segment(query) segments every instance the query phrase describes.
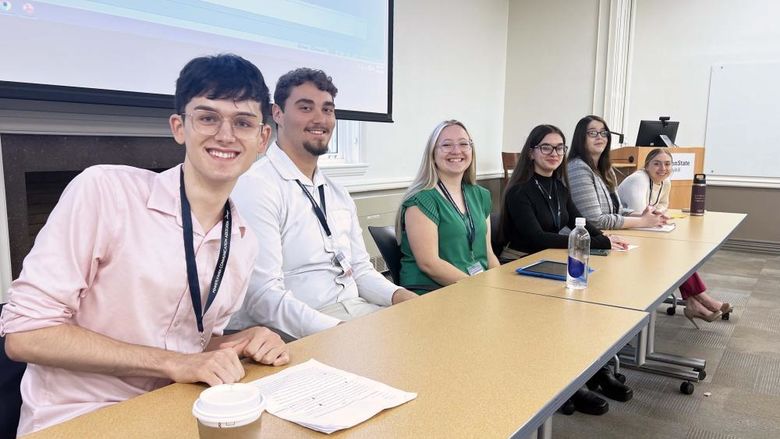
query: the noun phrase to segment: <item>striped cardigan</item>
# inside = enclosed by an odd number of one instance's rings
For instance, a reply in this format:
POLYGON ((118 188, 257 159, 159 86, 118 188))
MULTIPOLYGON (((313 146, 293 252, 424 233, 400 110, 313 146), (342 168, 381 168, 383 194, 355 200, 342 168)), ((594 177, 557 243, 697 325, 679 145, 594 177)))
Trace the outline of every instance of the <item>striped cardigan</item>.
POLYGON ((586 219, 599 229, 618 229, 623 228, 624 220, 623 216, 631 214, 633 210, 622 208, 619 198, 615 192, 618 202, 618 209, 616 210, 613 204, 608 187, 602 178, 597 174, 580 158, 576 158, 568 162, 567 169, 568 173, 570 194, 575 206, 586 219))

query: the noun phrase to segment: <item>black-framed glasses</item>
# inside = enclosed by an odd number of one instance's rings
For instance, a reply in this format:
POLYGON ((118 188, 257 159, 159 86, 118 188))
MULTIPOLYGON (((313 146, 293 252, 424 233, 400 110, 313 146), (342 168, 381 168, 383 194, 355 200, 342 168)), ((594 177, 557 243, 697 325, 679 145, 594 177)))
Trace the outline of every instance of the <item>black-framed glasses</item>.
POLYGON ((596 137, 600 136, 603 138, 608 138, 610 134, 610 132, 606 130, 600 130, 602 131, 594 130, 588 130, 587 132, 586 130, 586 135, 591 138, 598 138, 596 137))
POLYGON ((438 148, 447 153, 452 152, 456 147, 462 151, 469 151, 473 146, 473 141, 468 141, 452 142, 446 141, 438 146, 438 148))
POLYGON ((547 155, 552 155, 554 150, 559 156, 565 155, 569 147, 563 144, 553 145, 544 143, 533 147, 535 149, 539 149, 542 154, 547 155))
POLYGON ((240 115, 228 118, 215 111, 201 109, 197 109, 189 113, 182 113, 181 116, 189 116, 193 123, 193 128, 201 134, 209 136, 217 135, 225 119, 229 120, 233 134, 236 138, 245 139, 252 139, 258 135, 263 124, 258 116, 240 115))

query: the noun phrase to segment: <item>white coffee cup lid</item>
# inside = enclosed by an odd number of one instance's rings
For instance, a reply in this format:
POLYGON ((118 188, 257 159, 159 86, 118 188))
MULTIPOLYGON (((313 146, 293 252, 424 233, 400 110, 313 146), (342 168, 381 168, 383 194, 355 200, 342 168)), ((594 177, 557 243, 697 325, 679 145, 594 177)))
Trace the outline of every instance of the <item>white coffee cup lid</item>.
POLYGON ((253 422, 260 417, 266 406, 266 401, 256 386, 243 383, 236 383, 232 384, 224 384, 212 387, 203 391, 193 405, 192 414, 204 425, 215 428, 226 428, 239 427, 253 422))

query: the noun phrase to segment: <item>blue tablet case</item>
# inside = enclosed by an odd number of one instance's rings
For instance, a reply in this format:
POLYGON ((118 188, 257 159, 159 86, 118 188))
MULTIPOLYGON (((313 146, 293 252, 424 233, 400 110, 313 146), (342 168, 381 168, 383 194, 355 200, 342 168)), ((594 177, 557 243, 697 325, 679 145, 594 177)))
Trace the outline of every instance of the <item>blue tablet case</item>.
MULTIPOLYGON (((564 274, 562 275, 528 270, 531 268, 539 264, 543 263, 547 263, 560 264, 564 269, 564 273, 566 268, 566 264, 562 262, 558 261, 544 260, 540 260, 533 263, 523 267, 517 268, 516 272, 521 275, 544 278, 549 279, 561 281, 566 281, 566 275, 564 274)), ((588 267, 589 273, 591 273, 594 271, 592 268, 588 267)))

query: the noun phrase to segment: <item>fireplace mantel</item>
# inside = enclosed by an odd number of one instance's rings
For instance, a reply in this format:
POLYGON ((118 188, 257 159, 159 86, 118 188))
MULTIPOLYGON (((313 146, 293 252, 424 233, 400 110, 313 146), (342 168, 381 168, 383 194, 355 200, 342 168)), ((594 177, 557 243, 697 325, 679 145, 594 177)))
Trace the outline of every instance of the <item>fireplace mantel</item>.
MULTIPOLYGON (((59 180, 69 172, 73 174, 90 166, 101 164, 120 164, 156 170, 168 169, 184 160, 184 148, 176 143, 169 137, 84 136, 27 134, 0 134, 0 144, 2 148, 2 169, 4 189, 0 195, 0 208, 5 212, 7 220, 7 235, 2 229, 5 224, 0 224, 0 270, 3 298, 10 283, 20 272, 22 261, 32 246, 28 205, 27 185, 32 174, 61 173, 59 180)), ((62 188, 53 188, 60 191, 52 196, 59 197, 62 188)), ((48 212, 43 213, 37 212, 38 216, 48 216, 48 212)))

